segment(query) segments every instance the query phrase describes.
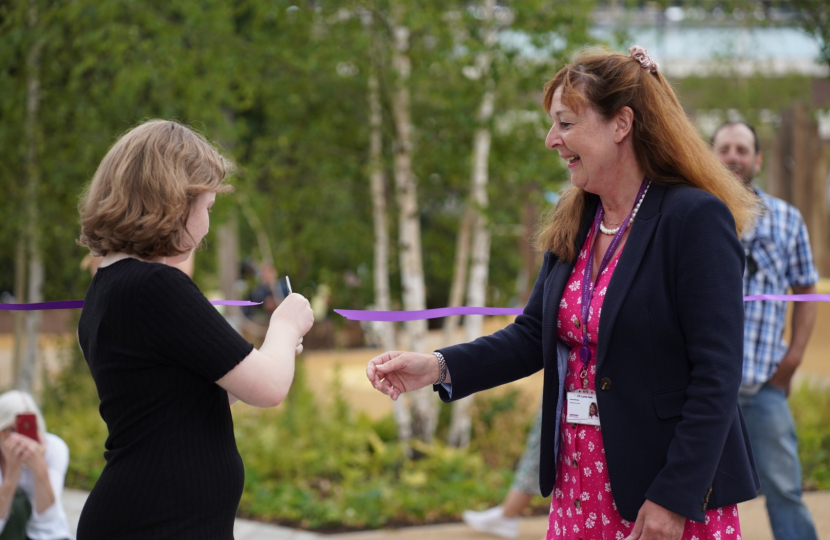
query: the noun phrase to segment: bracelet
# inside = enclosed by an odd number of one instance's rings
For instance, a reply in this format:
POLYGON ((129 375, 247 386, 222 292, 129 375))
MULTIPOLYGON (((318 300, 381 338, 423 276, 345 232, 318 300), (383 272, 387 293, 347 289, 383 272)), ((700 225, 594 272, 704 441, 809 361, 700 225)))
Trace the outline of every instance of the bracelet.
POLYGON ((438 380, 434 384, 436 385, 444 383, 446 379, 448 371, 446 361, 442 353, 435 351, 432 354, 438 359, 439 369, 439 376, 438 380))

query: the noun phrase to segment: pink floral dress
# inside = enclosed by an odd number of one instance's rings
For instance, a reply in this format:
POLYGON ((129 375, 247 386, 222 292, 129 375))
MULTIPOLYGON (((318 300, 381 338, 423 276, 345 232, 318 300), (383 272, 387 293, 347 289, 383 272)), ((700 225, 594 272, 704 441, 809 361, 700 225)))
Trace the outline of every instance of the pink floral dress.
MULTIPOLYGON (((600 426, 566 423, 566 406, 563 406, 561 421, 561 443, 546 540, 624 540, 632 531, 633 523, 622 518, 613 499, 600 426)), ((582 334, 578 326, 581 304, 581 283, 591 245, 591 235, 588 235, 561 300, 557 324, 559 340, 571 347, 565 384, 566 392, 581 389, 595 390, 596 356, 597 337, 602 305, 609 283, 623 249, 615 256, 599 278, 589 311, 588 330, 592 355, 588 367, 587 388, 580 379, 579 374, 584 367, 578 357, 582 334)), ((737 505, 707 510, 704 524, 687 519, 681 540, 741 540, 737 505)))

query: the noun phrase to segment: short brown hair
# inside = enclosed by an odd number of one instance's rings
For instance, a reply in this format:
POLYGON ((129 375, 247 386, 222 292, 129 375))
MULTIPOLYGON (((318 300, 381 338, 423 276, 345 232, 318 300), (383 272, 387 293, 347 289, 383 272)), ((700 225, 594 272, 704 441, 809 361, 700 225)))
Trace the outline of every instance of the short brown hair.
MULTIPOLYGON (((563 88, 562 101, 576 112, 588 105, 604 119, 611 119, 626 105, 634 111, 632 140, 637 162, 653 182, 664 185, 688 184, 704 190, 714 195, 727 205, 734 218, 738 234, 753 223, 757 210, 756 197, 735 179, 733 175, 716 157, 684 112, 672 88, 660 71, 649 72, 633 57, 600 49, 582 49, 545 85, 544 106, 549 111, 556 89, 563 88)), ((580 188, 572 186, 566 190, 547 222, 535 238, 538 249, 549 250, 563 260, 572 261, 578 249, 575 242, 583 217, 589 206, 589 194, 580 188)))
POLYGON ((188 251, 185 224, 192 203, 200 194, 208 192, 225 193, 234 190, 226 181, 234 165, 219 153, 202 135, 185 125, 165 120, 149 120, 128 131, 118 139, 103 159, 91 181, 82 194, 79 206, 81 229, 78 244, 86 246, 95 256, 103 256, 111 252, 122 252, 148 259, 174 256, 188 251))

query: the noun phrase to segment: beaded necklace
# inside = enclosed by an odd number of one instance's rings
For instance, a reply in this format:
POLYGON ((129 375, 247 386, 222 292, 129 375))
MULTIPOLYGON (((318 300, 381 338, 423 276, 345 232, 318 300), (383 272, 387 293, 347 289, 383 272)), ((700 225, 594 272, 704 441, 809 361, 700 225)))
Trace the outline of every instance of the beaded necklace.
MULTIPOLYGON (((630 226, 635 218, 649 188, 650 184, 650 180, 648 180, 646 184, 645 190, 643 191, 631 213, 630 218, 627 222, 627 226, 630 226)), ((607 235, 613 235, 617 233, 620 229, 621 225, 613 229, 605 228, 604 219, 600 223, 600 232, 607 235)))

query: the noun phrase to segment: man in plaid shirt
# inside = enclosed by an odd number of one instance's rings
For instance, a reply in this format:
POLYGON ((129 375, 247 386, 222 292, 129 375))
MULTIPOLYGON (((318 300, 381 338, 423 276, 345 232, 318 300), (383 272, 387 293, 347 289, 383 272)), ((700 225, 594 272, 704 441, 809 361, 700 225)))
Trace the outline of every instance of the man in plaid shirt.
MULTIPOLYGON (((779 301, 745 302, 745 325, 743 379, 739 399, 749 434, 775 540, 817 540, 813 519, 801 499, 801 472, 794 424, 787 401, 793 375, 801 362, 816 319, 817 308, 815 302, 797 302, 793 304, 791 344, 783 342, 787 303, 779 301)), ((713 137, 714 152, 749 189, 754 189, 763 208, 754 228, 742 237, 746 256, 744 295, 787 294, 791 288, 794 294, 815 294, 818 274, 814 266, 806 227, 798 209, 752 186, 752 180, 763 164, 756 132, 750 125, 740 122, 728 122, 718 128, 713 137)))

